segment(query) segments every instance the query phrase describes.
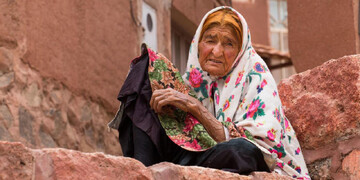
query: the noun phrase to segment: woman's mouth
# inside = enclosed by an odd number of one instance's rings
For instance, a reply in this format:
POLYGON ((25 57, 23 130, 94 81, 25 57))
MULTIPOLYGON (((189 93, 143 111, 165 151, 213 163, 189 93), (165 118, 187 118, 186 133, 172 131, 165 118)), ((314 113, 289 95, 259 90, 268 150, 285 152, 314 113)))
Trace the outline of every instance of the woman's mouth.
POLYGON ((218 60, 212 59, 207 60, 210 61, 214 63, 221 63, 223 62, 218 60))

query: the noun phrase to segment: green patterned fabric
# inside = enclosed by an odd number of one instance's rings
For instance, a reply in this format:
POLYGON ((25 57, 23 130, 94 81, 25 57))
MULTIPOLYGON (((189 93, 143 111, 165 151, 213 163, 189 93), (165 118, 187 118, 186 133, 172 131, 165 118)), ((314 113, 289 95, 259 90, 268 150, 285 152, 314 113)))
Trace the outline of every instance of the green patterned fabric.
MULTIPOLYGON (((181 147, 187 150, 194 151, 203 151, 212 147, 216 145, 216 141, 212 139, 205 129, 203 125, 199 123, 199 121, 189 113, 183 111, 175 107, 164 107, 164 114, 158 114, 158 117, 162 126, 165 130, 169 138, 175 143, 181 147)), ((187 94, 196 98, 195 93, 190 91, 186 86, 177 68, 165 57, 149 48, 147 48, 149 56, 149 65, 148 70, 150 83, 153 91, 159 89, 172 88, 182 93, 187 94)))

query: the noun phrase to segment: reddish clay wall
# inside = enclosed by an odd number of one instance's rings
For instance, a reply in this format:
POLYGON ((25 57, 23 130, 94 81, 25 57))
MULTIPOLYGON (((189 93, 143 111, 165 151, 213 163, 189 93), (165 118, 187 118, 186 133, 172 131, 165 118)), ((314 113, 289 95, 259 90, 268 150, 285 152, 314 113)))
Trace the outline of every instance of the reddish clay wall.
POLYGON ((199 24, 203 17, 207 12, 217 6, 216 5, 214 2, 205 1, 189 0, 187 0, 185 4, 183 0, 173 0, 172 4, 174 8, 175 8, 187 17, 190 21, 195 23, 197 25, 199 24))
POLYGON ((39 71, 42 76, 53 78, 59 80, 75 92, 101 101, 109 110, 114 112, 118 103, 116 99, 119 89, 126 76, 131 58, 138 55, 140 43, 138 33, 138 28, 133 21, 130 15, 130 6, 129 1, 119 1, 115 0, 101 1, 97 0, 81 1, 48 1, 39 0, 29 3, 26 1, 7 1, 1 4, 8 13, 3 19, 11 26, 0 29, 0 33, 16 42, 21 41, 25 41, 27 48, 27 52, 23 60, 39 71))
POLYGON ((269 19, 268 0, 255 0, 257 1, 244 3, 240 2, 233 2, 233 7, 237 10, 243 15, 247 22, 250 29, 251 33, 252 42, 255 43, 266 45, 270 45, 270 30, 269 19))
POLYGON ((356 0, 329 1, 325 0, 290 0, 288 4, 289 44, 289 48, 293 63, 297 72, 301 72, 319 65, 330 59, 341 57, 345 55, 355 54, 359 52, 357 45, 359 40, 356 26, 358 25, 356 21, 358 14, 358 7, 356 0))

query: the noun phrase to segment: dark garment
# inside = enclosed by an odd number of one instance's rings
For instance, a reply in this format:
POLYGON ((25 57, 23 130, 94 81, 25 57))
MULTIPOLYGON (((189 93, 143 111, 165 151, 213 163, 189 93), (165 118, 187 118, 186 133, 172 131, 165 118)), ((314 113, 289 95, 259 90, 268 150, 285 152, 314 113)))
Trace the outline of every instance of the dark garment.
POLYGON ((140 161, 146 166, 165 161, 183 165, 195 165, 225 170, 242 174, 248 174, 253 171, 269 171, 261 152, 256 146, 244 139, 240 138, 221 143, 203 152, 194 152, 186 150, 177 145, 169 139, 161 125, 155 112, 150 108, 149 104, 152 94, 152 92, 148 76, 148 55, 146 50, 144 50, 142 56, 133 60, 129 74, 119 94, 118 98, 122 103, 120 111, 117 115, 121 115, 119 129, 119 138, 124 156, 128 157, 132 157, 140 161))

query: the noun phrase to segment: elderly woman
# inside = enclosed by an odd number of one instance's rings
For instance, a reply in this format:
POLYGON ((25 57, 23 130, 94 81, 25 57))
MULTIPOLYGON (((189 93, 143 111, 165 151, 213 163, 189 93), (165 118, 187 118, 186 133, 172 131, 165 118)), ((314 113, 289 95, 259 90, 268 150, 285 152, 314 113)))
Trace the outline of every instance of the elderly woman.
POLYGON ((117 99, 123 102, 117 117, 120 118, 119 136, 124 155, 138 159, 146 165, 150 165, 163 161, 167 161, 183 165, 195 165, 220 169, 245 174, 255 171, 273 171, 296 178, 309 178, 301 150, 293 129, 284 115, 278 94, 276 84, 265 63, 256 53, 251 44, 249 31, 245 19, 235 10, 229 7, 219 7, 212 10, 205 15, 196 32, 190 48, 187 70, 182 79, 177 69, 164 57, 148 48, 143 47, 143 55, 133 60, 130 72, 117 99))

